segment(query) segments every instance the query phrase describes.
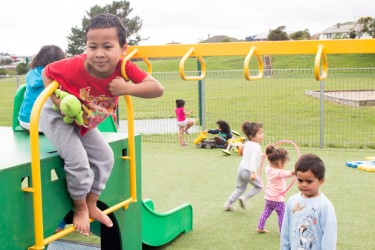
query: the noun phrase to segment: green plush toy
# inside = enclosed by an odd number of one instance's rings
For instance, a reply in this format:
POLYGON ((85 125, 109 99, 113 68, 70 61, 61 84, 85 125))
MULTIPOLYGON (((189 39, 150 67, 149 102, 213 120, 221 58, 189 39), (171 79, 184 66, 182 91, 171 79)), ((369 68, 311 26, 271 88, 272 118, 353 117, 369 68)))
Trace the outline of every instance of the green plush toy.
POLYGON ((58 110, 60 109, 63 115, 64 114, 65 115, 63 119, 64 123, 73 123, 74 121, 79 125, 83 125, 83 118, 82 116, 83 112, 81 108, 81 103, 78 99, 77 97, 59 89, 55 90, 56 97, 61 98, 60 107, 59 109, 56 105, 53 105, 54 109, 58 110))

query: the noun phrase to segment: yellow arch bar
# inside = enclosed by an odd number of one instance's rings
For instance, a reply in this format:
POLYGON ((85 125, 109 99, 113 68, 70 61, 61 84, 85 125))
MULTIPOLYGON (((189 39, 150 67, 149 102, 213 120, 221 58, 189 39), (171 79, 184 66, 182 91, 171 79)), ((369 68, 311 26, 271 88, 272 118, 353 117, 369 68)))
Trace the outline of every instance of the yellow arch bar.
POLYGON ((192 46, 187 53, 183 56, 179 64, 179 68, 180 76, 183 80, 189 80, 191 81, 200 80, 204 79, 206 72, 206 66, 204 61, 202 57, 201 56, 197 56, 197 58, 201 64, 201 72, 199 76, 186 76, 184 71, 184 67, 187 60, 194 52, 195 50, 192 46))
MULTIPOLYGON (((123 77, 126 81, 129 81, 128 77, 126 73, 125 66, 128 60, 129 60, 135 56, 138 52, 138 49, 135 49, 133 50, 125 56, 122 62, 121 67, 121 73, 123 77)), ((148 70, 148 74, 152 75, 152 67, 151 63, 147 57, 143 57, 142 60, 146 63, 148 70)))
POLYGON ((324 45, 320 44, 318 46, 318 50, 315 58, 314 71, 315 78, 317 81, 321 81, 326 79, 327 78, 328 70, 327 56, 326 55, 324 52, 324 45), (321 61, 322 63, 322 67, 320 67, 321 61), (322 72, 321 74, 320 70, 321 68, 322 72))
POLYGON ((246 56, 244 63, 244 73, 245 79, 250 80, 258 80, 262 78, 263 76, 263 61, 260 55, 258 54, 256 54, 256 55, 258 62, 258 75, 256 76, 250 76, 249 69, 249 64, 252 56, 255 54, 256 50, 256 46, 253 45, 250 50, 248 54, 246 56))

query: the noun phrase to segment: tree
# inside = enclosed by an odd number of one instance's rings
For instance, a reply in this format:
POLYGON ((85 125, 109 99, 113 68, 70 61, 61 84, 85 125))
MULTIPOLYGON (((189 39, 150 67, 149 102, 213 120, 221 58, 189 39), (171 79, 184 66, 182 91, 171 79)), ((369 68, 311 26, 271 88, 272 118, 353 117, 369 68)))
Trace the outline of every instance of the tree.
POLYGON ((350 29, 349 36, 350 39, 353 39, 357 37, 357 34, 355 30, 354 29, 350 29))
POLYGON ((357 23, 361 25, 362 27, 361 31, 368 34, 373 38, 375 38, 375 19, 367 16, 368 17, 362 17, 358 19, 357 23))
POLYGON ((19 63, 18 65, 17 63, 16 70, 16 74, 19 75, 23 75, 27 73, 27 70, 26 63, 19 63))
POLYGON ((285 40, 289 40, 289 38, 288 34, 284 31, 286 28, 286 26, 280 26, 274 30, 270 30, 269 34, 268 35, 267 40, 272 41, 278 41, 285 40))
POLYGON ((303 30, 291 33, 290 36, 291 39, 294 40, 309 40, 311 36, 309 31, 310 30, 307 29, 303 30))
POLYGON ((132 18, 127 18, 133 10, 130 6, 130 2, 126 1, 115 1, 111 4, 107 4, 103 8, 98 5, 93 6, 89 11, 87 11, 85 16, 83 17, 81 27, 76 26, 71 29, 71 34, 67 37, 68 41, 68 46, 67 53, 73 55, 80 54, 84 52, 85 48, 85 31, 90 19, 95 16, 99 14, 106 13, 110 13, 118 16, 123 22, 127 30, 127 40, 129 45, 137 45, 142 39, 138 33, 142 26, 142 21, 140 17, 136 16, 132 18))
POLYGON ((0 65, 8 65, 12 63, 13 61, 11 59, 7 58, 8 59, 4 59, 0 61, 0 65))

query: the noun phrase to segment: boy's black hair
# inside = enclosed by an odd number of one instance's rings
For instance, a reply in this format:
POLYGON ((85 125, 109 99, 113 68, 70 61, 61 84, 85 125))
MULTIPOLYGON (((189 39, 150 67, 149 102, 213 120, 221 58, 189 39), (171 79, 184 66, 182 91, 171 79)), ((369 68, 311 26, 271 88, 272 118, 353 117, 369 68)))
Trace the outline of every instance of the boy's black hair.
POLYGON ((184 107, 185 103, 186 102, 182 99, 177 99, 176 102, 176 106, 177 108, 182 107, 184 107))
POLYGON ((45 67, 47 65, 53 62, 61 60, 65 58, 65 54, 61 48, 55 45, 44 45, 39 51, 32 59, 29 66, 31 69, 35 68, 39 66, 45 67))
POLYGON ((86 45, 87 39, 87 34, 89 30, 100 29, 115 28, 117 31, 120 46, 123 47, 126 43, 126 29, 123 23, 120 18, 112 14, 108 13, 103 13, 105 14, 100 14, 94 17, 90 20, 88 25, 86 29, 85 43, 86 45))
POLYGON ((322 180, 325 176, 325 167, 324 163, 317 155, 311 154, 303 154, 298 160, 295 165, 295 174, 299 171, 304 173, 310 170, 318 180, 322 180))
POLYGON ((230 133, 231 132, 229 124, 225 121, 221 120, 219 120, 215 123, 218 125, 222 132, 226 133, 230 133))

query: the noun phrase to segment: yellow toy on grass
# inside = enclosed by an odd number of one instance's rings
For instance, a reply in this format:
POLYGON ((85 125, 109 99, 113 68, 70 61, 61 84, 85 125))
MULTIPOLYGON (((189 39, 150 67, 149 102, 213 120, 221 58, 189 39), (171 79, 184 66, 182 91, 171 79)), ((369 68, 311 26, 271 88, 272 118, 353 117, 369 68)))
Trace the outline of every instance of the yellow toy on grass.
POLYGON ((375 165, 373 164, 359 164, 357 168, 359 170, 361 170, 369 172, 375 172, 375 165))
POLYGON ((208 131, 202 131, 198 137, 194 139, 193 143, 196 145, 197 145, 202 141, 206 139, 208 134, 208 131))
MULTIPOLYGON (((222 148, 222 145, 217 145, 214 139, 207 139, 208 135, 208 131, 206 130, 207 131, 202 131, 194 140, 193 142, 196 146, 198 148, 205 148, 209 149, 214 148, 222 148)), ((232 138, 228 140, 228 146, 224 149, 222 149, 222 152, 226 155, 231 155, 231 151, 239 152, 237 153, 241 156, 244 142, 246 141, 245 137, 239 137, 235 138, 234 136, 232 138)), ((231 130, 232 135, 241 136, 240 135, 237 131, 231 130)))
POLYGON ((246 142, 246 138, 244 137, 239 137, 240 135, 237 131, 231 130, 232 134, 238 136, 238 137, 233 136, 232 138, 228 140, 228 145, 226 149, 222 149, 222 152, 226 155, 231 155, 231 151, 234 151, 238 153, 238 155, 242 155, 243 144, 246 142))
POLYGON ((213 138, 207 138, 208 136, 208 130, 204 131, 202 131, 198 137, 194 139, 193 143, 195 144, 197 148, 205 148, 210 149, 215 148, 222 147, 221 145, 217 145, 215 139, 213 138))

